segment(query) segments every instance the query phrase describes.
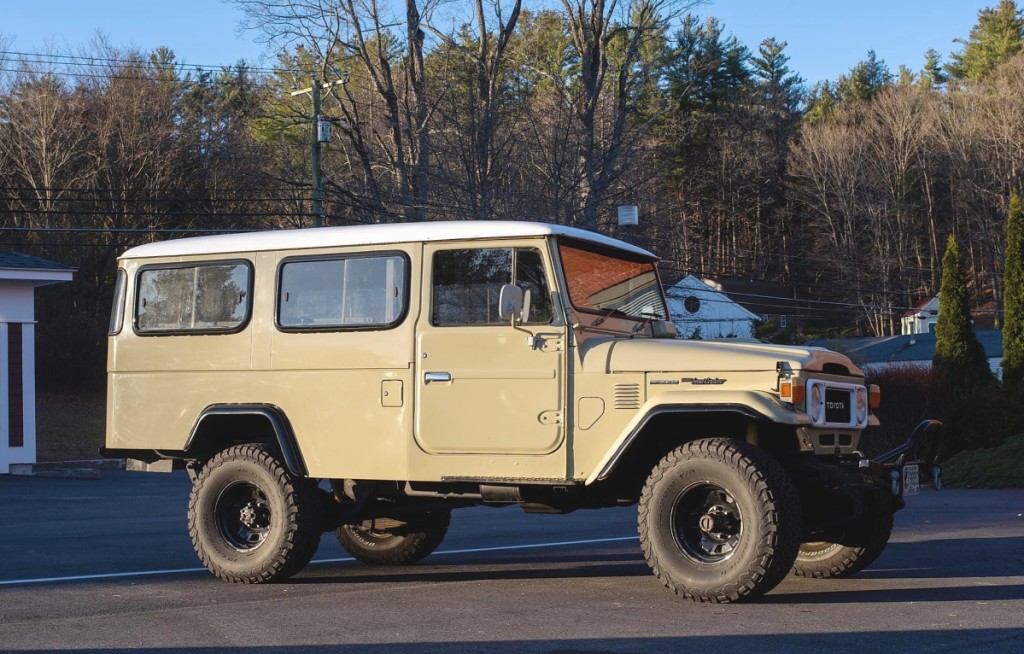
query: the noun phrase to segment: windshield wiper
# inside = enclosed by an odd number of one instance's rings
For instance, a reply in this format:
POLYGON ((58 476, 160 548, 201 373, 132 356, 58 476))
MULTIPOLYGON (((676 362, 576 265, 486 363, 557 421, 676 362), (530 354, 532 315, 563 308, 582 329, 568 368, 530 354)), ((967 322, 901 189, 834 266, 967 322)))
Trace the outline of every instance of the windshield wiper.
POLYGON ((661 315, 655 313, 645 312, 641 314, 642 320, 632 329, 632 333, 635 335, 651 324, 656 320, 661 320, 663 319, 661 315))
POLYGON ((595 309, 608 311, 606 313, 596 319, 590 326, 599 326, 609 318, 613 316, 621 317, 630 319, 635 317, 630 314, 615 307, 594 307, 595 309))

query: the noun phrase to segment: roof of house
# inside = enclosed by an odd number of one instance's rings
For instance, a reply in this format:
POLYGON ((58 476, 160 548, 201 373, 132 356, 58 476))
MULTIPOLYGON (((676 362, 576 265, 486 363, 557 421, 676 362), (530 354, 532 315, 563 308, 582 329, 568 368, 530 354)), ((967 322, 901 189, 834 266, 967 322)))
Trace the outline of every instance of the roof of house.
POLYGON ((928 296, 922 299, 911 308, 902 314, 903 317, 913 317, 928 309, 929 305, 938 301, 939 295, 931 295, 933 296, 928 296))
POLYGON ((596 233, 576 228, 544 223, 511 221, 429 221, 414 223, 346 226, 255 232, 187 238, 151 243, 132 248, 123 254, 121 258, 158 257, 203 254, 219 254, 291 249, 305 249, 340 246, 350 246, 471 239, 489 239, 546 236, 564 236, 622 250, 653 259, 655 255, 634 245, 596 233))
POLYGON ((793 285, 763 280, 716 276, 706 280, 713 288, 726 294, 731 299, 753 313, 760 315, 779 315, 802 316, 808 314, 808 305, 805 299, 798 297, 799 293, 793 285))
MULTIPOLYGON (((819 346, 837 350, 851 357, 854 362, 862 365, 876 363, 903 363, 931 361, 934 355, 936 343, 936 335, 932 332, 923 334, 877 337, 838 339, 817 339, 807 342, 806 345, 819 346)), ((1003 357, 1002 332, 996 329, 984 329, 974 331, 988 358, 999 358, 1003 357)))
POLYGON ((71 271, 73 268, 63 264, 30 255, 8 250, 0 249, 0 269, 31 270, 71 271))
POLYGON ((678 320, 711 321, 760 320, 759 316, 750 311, 723 293, 715 289, 693 275, 687 275, 675 283, 665 287, 670 313, 678 320), (693 312, 686 308, 686 300, 691 296, 697 299, 693 312))

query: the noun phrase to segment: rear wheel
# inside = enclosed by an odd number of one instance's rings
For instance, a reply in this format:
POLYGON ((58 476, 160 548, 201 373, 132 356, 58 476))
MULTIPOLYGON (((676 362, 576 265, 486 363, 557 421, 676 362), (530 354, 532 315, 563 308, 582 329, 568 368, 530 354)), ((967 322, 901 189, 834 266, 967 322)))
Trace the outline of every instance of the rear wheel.
POLYGON ((653 470, 642 492, 638 510, 638 528, 643 552, 654 574, 672 591, 691 600, 703 602, 732 602, 763 594, 775 586, 786 576, 796 556, 802 527, 799 500, 792 482, 781 466, 765 453, 747 444, 726 439, 703 439, 686 444, 669 453, 653 470))
POLYGON ((317 487, 312 480, 294 476, 261 444, 245 444, 231 447, 215 455, 202 469, 194 483, 189 502, 188 529, 196 552, 206 567, 220 579, 241 583, 264 583, 286 579, 302 569, 311 559, 319 545, 322 523, 317 487))
POLYGON ((848 527, 835 542, 827 541, 806 542, 801 544, 792 572, 798 576, 816 578, 846 577, 861 571, 873 563, 881 554, 888 542, 893 528, 893 512, 885 502, 876 502, 866 517, 848 527))
POLYGON ((416 563, 430 554, 439 546, 446 534, 450 523, 450 511, 433 511, 406 522, 385 518, 368 520, 356 525, 343 525, 336 530, 337 538, 344 549, 360 562, 377 565, 403 565, 416 563))

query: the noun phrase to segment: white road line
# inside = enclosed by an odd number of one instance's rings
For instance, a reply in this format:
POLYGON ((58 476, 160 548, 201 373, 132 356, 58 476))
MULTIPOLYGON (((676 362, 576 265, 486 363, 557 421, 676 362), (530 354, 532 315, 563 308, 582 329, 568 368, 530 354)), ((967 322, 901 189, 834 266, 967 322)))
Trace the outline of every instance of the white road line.
MULTIPOLYGON (((62 582, 115 579, 120 578, 204 572, 208 569, 202 567, 171 569, 80 575, 9 580, 0 580, 0 586, 40 584, 62 582)), ((549 548, 631 541, 638 540, 637 536, 607 538, 527 544, 437 551, 430 556, 452 555, 549 548)), ((350 557, 312 560, 311 564, 351 562, 356 560, 350 557)))

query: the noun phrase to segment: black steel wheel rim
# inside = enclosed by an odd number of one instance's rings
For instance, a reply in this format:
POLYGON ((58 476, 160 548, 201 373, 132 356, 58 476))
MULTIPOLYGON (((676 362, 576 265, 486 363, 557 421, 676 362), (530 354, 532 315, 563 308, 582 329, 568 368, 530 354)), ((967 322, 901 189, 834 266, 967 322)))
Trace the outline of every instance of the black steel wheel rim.
POLYGON ((263 490, 257 486, 247 482, 237 481, 223 488, 217 499, 214 510, 215 522, 219 533, 225 542, 233 549, 244 552, 254 550, 262 544, 270 533, 272 516, 267 497, 263 490))
POLYGON ((715 564, 726 560, 734 554, 744 533, 742 515, 734 497, 725 489, 711 482, 699 482, 689 486, 679 493, 672 507, 671 529, 677 546, 686 557, 699 564, 715 564))

